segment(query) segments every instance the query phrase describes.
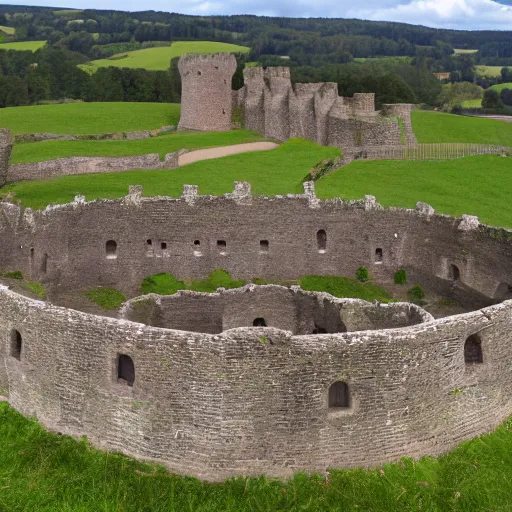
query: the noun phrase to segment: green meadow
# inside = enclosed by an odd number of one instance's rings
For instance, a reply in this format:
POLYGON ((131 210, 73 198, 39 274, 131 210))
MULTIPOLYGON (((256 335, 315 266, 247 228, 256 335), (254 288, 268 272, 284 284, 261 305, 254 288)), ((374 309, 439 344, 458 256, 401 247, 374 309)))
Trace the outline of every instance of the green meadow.
POLYGON ((18 42, 0 43, 0 50, 11 50, 26 51, 30 51, 34 52, 40 48, 46 45, 47 41, 24 41, 22 42, 18 42))
POLYGON ((168 125, 175 125, 179 122, 180 110, 180 104, 154 103, 135 103, 112 102, 90 103, 75 102, 73 103, 44 105, 17 107, 11 107, 2 109, 0 117, 0 128, 8 128, 15 133, 36 133, 41 132, 76 135, 83 134, 97 134, 143 130, 153 130, 168 125))
POLYGON ((15 33, 15 28, 13 27, 9 27, 0 25, 0 32, 2 32, 5 34, 10 35, 14 35, 15 33))
POLYGON ((227 43, 203 41, 183 41, 173 43, 167 47, 160 47, 137 50, 116 55, 106 59, 99 59, 79 66, 89 72, 93 72, 102 67, 110 67, 143 68, 149 70, 168 70, 172 58, 179 57, 185 53, 217 53, 221 52, 242 53, 248 53, 249 47, 240 46, 227 43))

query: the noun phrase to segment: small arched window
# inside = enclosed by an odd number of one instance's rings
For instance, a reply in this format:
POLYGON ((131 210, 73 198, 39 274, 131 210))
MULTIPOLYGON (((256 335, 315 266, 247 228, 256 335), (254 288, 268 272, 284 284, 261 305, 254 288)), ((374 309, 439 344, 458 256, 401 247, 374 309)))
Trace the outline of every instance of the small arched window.
POLYGON ((350 397, 348 385, 344 382, 340 381, 337 381, 330 386, 329 391, 329 395, 328 400, 329 408, 350 408, 350 397))
POLYGON ((258 327, 267 327, 267 323, 266 323, 265 319, 260 317, 261 318, 256 318, 253 322, 253 326, 258 327))
POLYGON ((105 246, 106 254, 107 259, 113 259, 117 258, 117 244, 114 240, 110 240, 108 241, 107 241, 105 246))
POLYGON ((464 359, 466 364, 474 364, 483 363, 483 355, 482 350, 481 341, 478 335, 474 334, 467 338, 464 347, 464 359))
POLYGON ((450 278, 454 281, 459 281, 460 279, 460 271, 458 267, 456 265, 452 264, 451 263, 449 272, 450 278))
POLYGON ((117 362, 117 373, 118 381, 125 383, 129 386, 132 387, 135 379, 135 372, 134 365, 133 361, 130 356, 123 354, 119 354, 117 362))
POLYGON ((382 248, 377 248, 375 251, 375 262, 377 263, 381 263, 383 260, 383 252, 382 248))
POLYGON ((10 355, 15 358, 19 360, 21 359, 22 343, 22 337, 19 331, 13 329, 11 333, 11 340, 10 355))
POLYGON ((260 252, 268 252, 269 250, 269 241, 267 240, 260 240, 260 252))
POLYGON ((325 251, 326 249, 327 242, 327 238, 325 230, 324 231, 323 229, 318 231, 316 236, 317 240, 317 247, 319 251, 325 251))

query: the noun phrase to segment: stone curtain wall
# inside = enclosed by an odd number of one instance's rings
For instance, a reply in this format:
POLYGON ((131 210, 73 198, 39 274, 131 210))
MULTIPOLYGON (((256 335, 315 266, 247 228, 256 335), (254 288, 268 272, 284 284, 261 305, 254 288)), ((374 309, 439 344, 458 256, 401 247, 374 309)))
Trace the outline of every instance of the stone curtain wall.
POLYGON ((396 268, 405 267, 412 280, 451 296, 460 289, 462 302, 475 301, 470 305, 483 306, 506 297, 499 291, 512 283, 512 232, 481 225, 475 217, 464 216, 458 219, 436 214, 428 205, 419 204, 416 210, 380 207, 370 196, 361 201, 346 203, 339 199, 319 201, 310 182, 305 184, 307 193, 303 195, 270 198, 251 196, 249 184, 238 183, 234 193, 219 197, 197 195, 197 187, 186 186, 182 198, 141 197, 142 190, 136 187, 124 199, 87 202, 80 198, 68 205, 52 206, 43 211, 34 211, 5 203, 1 204, 0 231, 3 242, 0 246, 0 254, 3 270, 22 270, 26 276, 46 283, 48 289, 71 290, 88 289, 94 286, 112 286, 132 294, 139 294, 142 278, 166 271, 182 279, 204 278, 213 270, 223 268, 237 278, 295 279, 309 274, 354 276, 357 267, 366 266, 377 281, 391 278, 396 268), (326 242, 325 250, 317 245, 317 232, 325 230, 326 242), (460 279, 454 284, 450 271, 452 264, 460 270, 460 279), (106 254, 107 241, 115 241, 115 255, 106 254), (382 249, 382 258, 375 257, 377 249, 382 249))
POLYGON ((232 127, 232 78, 237 66, 235 57, 231 54, 199 55, 185 54, 180 59, 178 65, 182 82, 181 115, 178 129, 185 129, 207 131, 229 131, 232 127))
POLYGON ((302 335, 312 333, 320 328, 330 333, 402 327, 412 325, 433 319, 431 315, 417 306, 407 303, 375 304, 355 299, 336 299, 328 294, 303 291, 298 287, 289 288, 273 285, 258 286, 248 285, 241 289, 227 290, 220 290, 216 293, 199 293, 185 290, 171 296, 147 295, 130 300, 124 306, 121 313, 122 318, 158 327, 215 334, 229 329, 253 325, 254 319, 263 318, 267 325, 302 335))
POLYGON ((152 170, 157 169, 174 169, 178 167, 179 156, 188 152, 186 149, 166 154, 163 162, 158 153, 144 155, 120 157, 71 157, 24 164, 11 164, 8 169, 7 182, 15 182, 25 180, 36 180, 67 175, 102 173, 107 173, 138 169, 152 170))
POLYGON ((0 186, 5 184, 7 180, 7 177, 9 161, 13 145, 13 139, 12 134, 10 130, 4 129, 0 129, 0 186))
POLYGON ((265 69, 258 67, 249 67, 244 70, 245 87, 233 94, 234 106, 244 110, 244 126, 272 138, 283 141, 293 137, 300 137, 312 140, 319 144, 348 148, 374 145, 401 144, 402 138, 399 124, 396 118, 401 118, 404 128, 405 142, 412 143, 415 139, 412 131, 411 116, 412 105, 389 105, 381 112, 375 111, 375 95, 371 93, 357 93, 351 98, 338 97, 338 85, 334 83, 297 84, 293 88, 290 77, 290 69, 285 67, 272 67, 265 69))
POLYGON ((512 390, 512 350, 512 301, 471 313, 399 329, 320 335, 297 336, 272 328, 240 328, 213 335, 161 329, 60 308, 15 294, 4 287, 0 291, 0 387, 9 389, 10 403, 25 415, 35 415, 45 426, 64 433, 87 436, 95 445, 166 464, 173 471, 215 481, 239 474, 287 476, 298 470, 321 472, 331 468, 378 465, 405 456, 437 455, 455 447, 459 442, 490 430, 510 415, 512 390), (348 383, 350 407, 342 409, 328 407, 328 389, 336 380, 348 383), (117 380, 116 366, 119 353, 127 355, 134 361, 135 377, 133 388, 117 380), (468 337, 477 334, 481 342, 483 363, 464 363, 464 344, 468 337), (22 344, 20 360, 10 354, 14 329, 20 333, 22 344))

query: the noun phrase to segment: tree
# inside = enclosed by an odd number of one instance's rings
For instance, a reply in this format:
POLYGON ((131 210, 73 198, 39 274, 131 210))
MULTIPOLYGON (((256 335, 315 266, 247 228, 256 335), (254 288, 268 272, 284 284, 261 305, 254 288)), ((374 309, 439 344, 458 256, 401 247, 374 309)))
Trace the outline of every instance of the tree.
POLYGON ((492 89, 489 89, 484 92, 484 97, 482 101, 482 107, 486 109, 497 109, 503 106, 503 104, 497 91, 492 89))

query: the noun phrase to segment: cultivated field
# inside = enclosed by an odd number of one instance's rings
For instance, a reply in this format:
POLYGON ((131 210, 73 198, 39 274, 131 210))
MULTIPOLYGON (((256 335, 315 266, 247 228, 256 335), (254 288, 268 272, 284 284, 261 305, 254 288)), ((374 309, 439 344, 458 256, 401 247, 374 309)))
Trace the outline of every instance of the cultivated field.
POLYGON ((478 52, 478 50, 476 49, 454 49, 455 54, 473 54, 478 52))
POLYGON ((412 118, 414 130, 419 143, 468 143, 491 144, 508 146, 512 146, 512 123, 505 123, 501 121, 472 117, 459 116, 455 115, 435 112, 431 112, 413 111, 412 118))
POLYGON ((180 105, 161 103, 141 103, 106 102, 102 103, 75 103, 3 108, 0 117, 0 128, 8 128, 15 133, 30 133, 43 132, 61 134, 97 134, 143 130, 153 130, 168 125, 177 125, 180 114, 180 105))
POLYGON ((176 132, 146 139, 138 140, 112 140, 92 141, 88 140, 68 141, 51 140, 43 142, 16 144, 11 155, 11 163, 27 163, 74 156, 93 156, 114 157, 140 155, 154 153, 159 153, 162 160, 167 152, 168 153, 184 149, 192 150, 262 141, 262 136, 247 130, 235 130, 228 132, 176 132))
POLYGON ((26 51, 30 51, 34 52, 40 48, 46 45, 47 41, 23 41, 25 42, 20 42, 0 43, 0 50, 11 50, 26 51))
POLYGON ((175 42, 171 45, 167 47, 162 47, 150 48, 128 52, 116 55, 107 59, 96 60, 79 66, 89 72, 93 72, 102 67, 108 67, 113 66, 117 67, 138 68, 142 68, 150 70, 168 70, 171 59, 180 56, 185 53, 217 53, 221 52, 244 53, 249 51, 248 47, 240 46, 226 43, 214 42, 189 41, 187 42, 175 42))
POLYGON ((501 76, 501 70, 504 66, 485 66, 479 65, 477 66, 476 67, 476 71, 477 75, 482 76, 501 76))
POLYGON ((421 510, 461 512, 487 510, 502 511, 509 510, 512 487, 509 476, 512 472, 512 420, 507 421, 493 433, 464 443, 448 455, 437 458, 426 457, 419 461, 407 459, 372 470, 330 470, 329 476, 296 474, 292 479, 282 481, 266 478, 235 478, 219 484, 204 483, 192 478, 172 475, 159 466, 140 463, 115 453, 101 452, 89 446, 84 437, 82 441, 44 431, 35 419, 26 419, 4 403, 0 403, 0 434, 5 450, 0 450, 0 509, 14 511, 33 510, 59 512, 87 512, 92 510, 104 512, 181 512, 185 511, 218 512, 291 511, 323 512, 328 511, 402 512, 417 510, 421 502, 421 510))

